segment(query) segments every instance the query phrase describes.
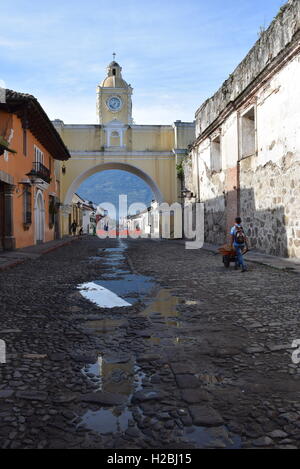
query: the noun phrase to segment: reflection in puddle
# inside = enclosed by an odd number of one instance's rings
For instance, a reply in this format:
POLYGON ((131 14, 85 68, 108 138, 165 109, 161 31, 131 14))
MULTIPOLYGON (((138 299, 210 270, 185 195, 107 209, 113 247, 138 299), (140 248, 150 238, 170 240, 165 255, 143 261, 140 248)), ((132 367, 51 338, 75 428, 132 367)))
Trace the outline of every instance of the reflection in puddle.
POLYGON ((190 305, 188 306, 196 305, 200 304, 200 301, 194 300, 181 300, 180 302, 181 304, 190 305))
POLYGON ((189 343, 196 339, 189 337, 185 337, 181 338, 177 337, 158 337, 152 336, 150 337, 145 339, 149 344, 156 345, 181 345, 187 343, 189 343))
POLYGON ((152 337, 145 339, 152 344, 155 345, 160 345, 161 341, 161 338, 157 337, 152 337))
MULTIPOLYGON (((100 391, 108 393, 115 393, 122 394, 128 397, 129 402, 134 392, 141 390, 144 386, 142 385, 145 374, 131 359, 124 363, 121 358, 119 363, 114 359, 106 359, 101 354, 95 363, 86 365, 81 371, 90 381, 96 383, 96 391, 100 391)), ((125 431, 128 427, 128 421, 133 419, 132 414, 127 407, 124 410, 117 407, 106 409, 102 408, 97 411, 88 410, 81 418, 78 424, 79 427, 84 427, 102 434, 106 434, 119 431, 125 431)))
POLYGON ((126 326, 127 322, 128 321, 122 320, 103 319, 105 320, 97 320, 87 321, 85 322, 85 326, 92 329, 97 333, 105 333, 113 331, 118 327, 122 326, 126 326))
POLYGON ((132 419, 132 413, 126 408, 125 410, 121 411, 117 409, 110 410, 102 409, 98 411, 94 411, 88 410, 83 416, 79 425, 77 426, 86 428, 105 435, 106 434, 124 431, 128 428, 128 421, 132 419))
POLYGON ((171 327, 181 328, 182 326, 182 324, 180 322, 176 321, 166 321, 166 325, 170 326, 171 327))
POLYGON ((125 395, 129 397, 136 391, 142 389, 142 382, 145 377, 144 372, 137 366, 133 360, 122 361, 120 358, 118 362, 116 359, 107 359, 102 355, 100 355, 95 363, 85 365, 81 371, 86 376, 88 380, 98 384, 97 390, 109 393, 116 393, 125 395))
POLYGON ((179 314, 177 310, 178 298, 172 295, 170 290, 166 289, 161 289, 151 303, 142 313, 143 316, 149 316, 153 315, 157 313, 165 318, 173 317, 177 317, 179 314))
POLYGON ((124 307, 131 306, 131 304, 121 298, 112 291, 94 282, 88 282, 78 286, 80 293, 83 297, 96 304, 100 307, 103 308, 124 307))
POLYGON ((125 257, 124 252, 126 248, 120 241, 121 247, 115 248, 100 249, 98 252, 104 255, 104 256, 94 257, 97 260, 101 259, 105 267, 109 267, 111 271, 108 273, 104 273, 101 280, 96 280, 83 284, 78 287, 82 296, 103 308, 123 307, 130 306, 138 301, 147 297, 155 287, 155 282, 151 277, 140 275, 132 274, 125 263, 125 257), (105 256, 107 252, 109 256, 105 256))
POLYGON ((176 345, 180 344, 189 343, 194 340, 196 340, 196 338, 190 337, 176 337, 174 340, 174 344, 176 345))
POLYGON ((131 274, 126 274, 123 270, 120 274, 119 279, 112 278, 112 280, 104 280, 95 281, 95 285, 96 284, 100 285, 109 290, 113 292, 117 295, 123 298, 132 303, 134 303, 138 300, 143 300, 155 287, 155 281, 150 277, 141 275, 131 274))
MULTIPOLYGON (((105 252, 118 253, 122 252, 123 253, 126 249, 125 245, 124 244, 120 247, 116 248, 100 248, 99 247, 98 252, 105 252)), ((120 242, 121 244, 121 241, 120 242)))

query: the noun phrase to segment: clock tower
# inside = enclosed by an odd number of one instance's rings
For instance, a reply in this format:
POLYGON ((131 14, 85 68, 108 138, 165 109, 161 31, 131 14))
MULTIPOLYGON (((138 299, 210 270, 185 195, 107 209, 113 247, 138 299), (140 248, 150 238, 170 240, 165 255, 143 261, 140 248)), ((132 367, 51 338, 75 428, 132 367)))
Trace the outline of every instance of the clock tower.
MULTIPOLYGON (((97 115, 99 124, 106 126, 108 124, 112 121, 118 121, 126 125, 132 124, 132 88, 122 77, 122 67, 114 60, 107 66, 107 75, 106 77, 97 88, 97 115)), ((115 54, 113 54, 113 58, 115 59, 115 54)))

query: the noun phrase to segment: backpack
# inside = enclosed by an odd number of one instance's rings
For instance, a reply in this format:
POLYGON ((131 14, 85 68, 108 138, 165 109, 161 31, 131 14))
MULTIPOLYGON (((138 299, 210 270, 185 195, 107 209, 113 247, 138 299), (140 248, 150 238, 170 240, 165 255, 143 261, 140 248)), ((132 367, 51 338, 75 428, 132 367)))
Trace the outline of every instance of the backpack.
POLYGON ((236 227, 236 231, 234 237, 235 243, 238 245, 244 245, 245 243, 246 238, 242 227, 236 227))

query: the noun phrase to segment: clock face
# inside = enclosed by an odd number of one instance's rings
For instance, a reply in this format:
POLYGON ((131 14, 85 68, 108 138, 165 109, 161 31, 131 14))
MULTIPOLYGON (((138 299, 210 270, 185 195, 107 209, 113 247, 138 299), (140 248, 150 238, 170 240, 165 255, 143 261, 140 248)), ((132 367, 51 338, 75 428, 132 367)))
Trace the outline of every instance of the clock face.
POLYGON ((112 97, 110 97, 107 102, 108 107, 110 110, 115 112, 120 110, 121 106, 122 106, 122 102, 120 98, 116 96, 112 97))

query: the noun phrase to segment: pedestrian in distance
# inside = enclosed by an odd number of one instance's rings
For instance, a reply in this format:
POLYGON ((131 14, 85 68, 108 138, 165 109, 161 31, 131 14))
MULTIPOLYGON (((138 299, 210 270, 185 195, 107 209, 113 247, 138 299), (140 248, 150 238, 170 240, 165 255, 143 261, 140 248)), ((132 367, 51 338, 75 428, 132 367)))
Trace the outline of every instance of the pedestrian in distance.
POLYGON ((72 222, 70 229, 71 227, 71 232, 74 237, 76 234, 77 228, 77 224, 75 220, 74 219, 73 224, 72 222))
POLYGON ((231 247, 235 248, 236 254, 235 269, 237 270, 240 265, 242 269, 241 272, 247 271, 247 267, 245 263, 243 255, 248 251, 248 241, 243 228, 241 224, 242 222, 241 218, 237 217, 235 220, 235 225, 231 229, 230 236, 231 234, 231 247))

